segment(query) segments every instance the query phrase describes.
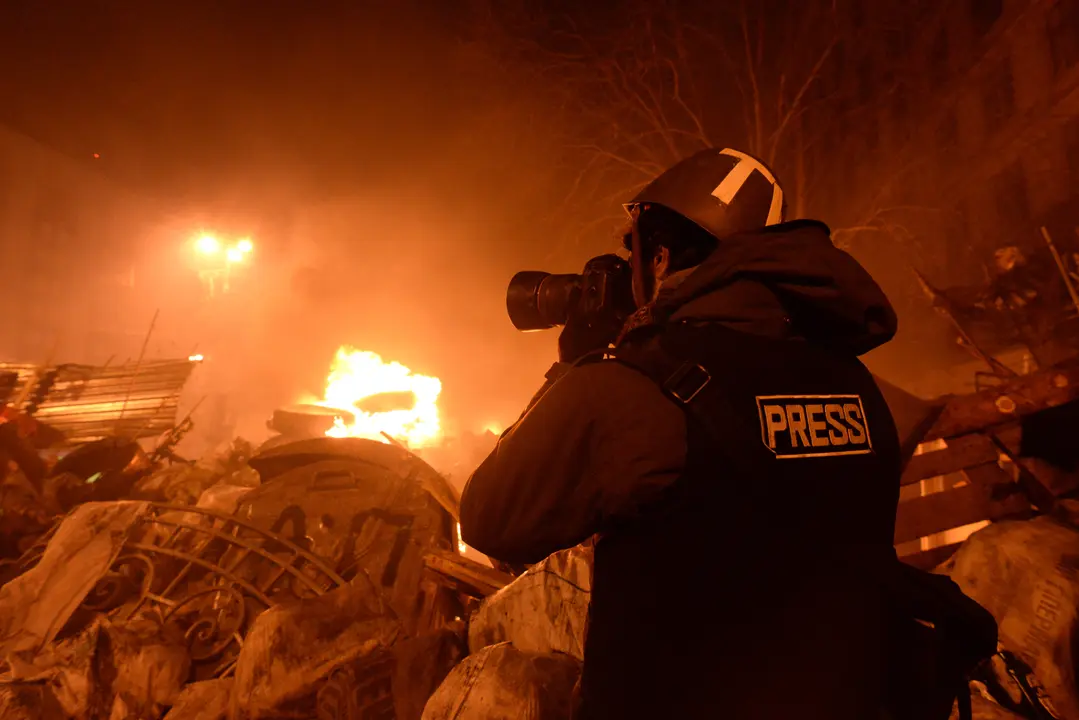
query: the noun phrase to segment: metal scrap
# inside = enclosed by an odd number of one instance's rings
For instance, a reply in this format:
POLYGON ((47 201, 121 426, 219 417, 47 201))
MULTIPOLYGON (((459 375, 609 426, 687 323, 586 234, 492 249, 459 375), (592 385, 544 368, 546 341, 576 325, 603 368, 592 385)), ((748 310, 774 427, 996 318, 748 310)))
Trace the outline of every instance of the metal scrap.
POLYGON ((116 435, 132 438, 154 437, 174 428, 180 394, 198 362, 186 360, 161 360, 107 367, 68 364, 46 369, 27 364, 0 363, 0 373, 15 372, 18 377, 15 393, 17 409, 24 412, 32 409, 35 418, 63 433, 68 443, 75 444, 89 442, 116 435), (35 389, 47 386, 39 401, 35 396, 35 389))

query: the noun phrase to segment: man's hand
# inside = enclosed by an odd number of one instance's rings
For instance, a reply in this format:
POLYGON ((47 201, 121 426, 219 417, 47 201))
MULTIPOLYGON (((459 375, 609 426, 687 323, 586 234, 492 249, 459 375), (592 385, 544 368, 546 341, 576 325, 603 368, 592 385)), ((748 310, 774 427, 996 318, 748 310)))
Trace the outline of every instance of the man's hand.
POLYGON ((574 363, 588 353, 606 348, 615 341, 622 327, 622 321, 612 315, 607 317, 585 314, 580 303, 579 291, 575 291, 573 301, 573 309, 569 314, 566 324, 558 338, 559 361, 565 363, 574 363))

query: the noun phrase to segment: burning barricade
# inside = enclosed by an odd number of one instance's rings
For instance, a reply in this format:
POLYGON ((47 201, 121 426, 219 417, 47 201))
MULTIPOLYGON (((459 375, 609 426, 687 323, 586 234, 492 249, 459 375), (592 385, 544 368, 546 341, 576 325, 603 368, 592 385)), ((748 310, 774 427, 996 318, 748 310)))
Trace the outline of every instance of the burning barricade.
MULTIPOLYGON (((419 717, 426 699, 466 650, 461 595, 426 566, 428 554, 452 555, 456 546, 456 520, 441 504, 456 502, 451 488, 437 486, 439 476, 412 454, 396 446, 363 439, 318 438, 279 447, 249 460, 249 467, 228 472, 229 458, 185 469, 200 479, 183 483, 185 491, 209 483, 193 505, 144 500, 81 503, 10 569, 15 576, 0 589, 0 654, 4 659, 0 703, 3 717, 40 717, 50 707, 67 717, 158 718, 171 706, 170 717, 210 717, 208 707, 220 708, 219 717, 419 717)), ((170 468, 140 480, 141 492, 168 493, 170 468)))
MULTIPOLYGON (((256 448, 243 440, 197 464, 181 460, 172 450, 187 421, 165 432, 149 451, 123 435, 94 438, 52 465, 35 465, 32 450, 8 477, 25 490, 25 532, 8 526, 13 543, 0 588, 0 717, 207 720, 270 718, 554 719, 568 716, 582 661, 591 582, 592 549, 588 544, 555 554, 517 576, 465 558, 457 527, 457 491, 421 455, 434 423, 378 425, 379 414, 399 412, 408 399, 384 396, 409 392, 415 376, 398 370, 387 379, 342 393, 335 400, 279 409, 270 424, 280 435, 256 448)), ((1079 489, 1079 476, 1045 428, 1046 413, 1067 413, 1079 400, 1079 368, 1065 368, 979 393, 922 406, 909 397, 914 432, 943 448, 917 454, 906 471, 896 541, 907 562, 947 573, 1000 622, 1001 652, 973 682, 975 718, 1042 717, 1054 707, 1061 718, 1079 714, 1074 662, 1079 578, 1073 566, 1079 543, 1071 498, 1079 489), (984 530, 934 543, 934 532, 989 519, 984 530)), ((423 416, 423 402, 408 411, 423 416)))

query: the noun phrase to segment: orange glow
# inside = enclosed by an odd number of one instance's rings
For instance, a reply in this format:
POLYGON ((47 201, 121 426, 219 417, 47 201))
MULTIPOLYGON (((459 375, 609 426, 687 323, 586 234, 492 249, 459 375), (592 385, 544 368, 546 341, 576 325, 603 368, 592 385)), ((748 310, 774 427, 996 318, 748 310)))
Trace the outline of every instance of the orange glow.
POLYGON ((233 263, 240 263, 243 259, 243 253, 239 248, 233 247, 227 250, 226 258, 228 262, 233 263))
POLYGON ((489 423, 483 427, 485 432, 489 432, 497 436, 501 435, 504 429, 499 423, 489 423))
POLYGON ((457 523, 456 530, 457 528, 457 541, 458 551, 460 555, 464 555, 468 553, 469 548, 467 544, 461 539, 461 530, 460 523, 457 523))
POLYGON ((386 362, 376 353, 358 350, 349 346, 342 346, 337 352, 328 377, 323 399, 315 402, 325 407, 347 410, 355 414, 355 421, 348 425, 340 418, 326 434, 332 437, 358 437, 387 442, 383 432, 412 448, 430 446, 440 441, 442 436, 440 416, 437 401, 442 388, 440 379, 415 374, 408 368, 396 362, 386 362), (413 404, 409 408, 380 410, 363 408, 364 400, 391 393, 412 395, 413 404))
POLYGON ((245 254, 250 253, 253 249, 253 245, 252 241, 248 238, 242 238, 237 242, 236 248, 240 253, 245 254))
POLYGON ((220 242, 213 235, 201 235, 196 241, 196 250, 203 255, 213 255, 219 252, 221 248, 220 242))

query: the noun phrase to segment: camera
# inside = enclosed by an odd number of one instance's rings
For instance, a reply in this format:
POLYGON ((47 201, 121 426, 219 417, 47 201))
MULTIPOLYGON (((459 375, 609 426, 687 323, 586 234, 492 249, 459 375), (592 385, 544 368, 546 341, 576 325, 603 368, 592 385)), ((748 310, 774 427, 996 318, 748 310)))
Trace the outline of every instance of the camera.
POLYGON ((618 255, 608 254, 589 259, 582 274, 555 274, 539 271, 523 271, 516 274, 509 283, 506 300, 508 315, 515 328, 525 332, 543 330, 565 325, 570 314, 578 309, 591 322, 621 323, 636 309, 632 289, 632 273, 629 263, 618 255))

